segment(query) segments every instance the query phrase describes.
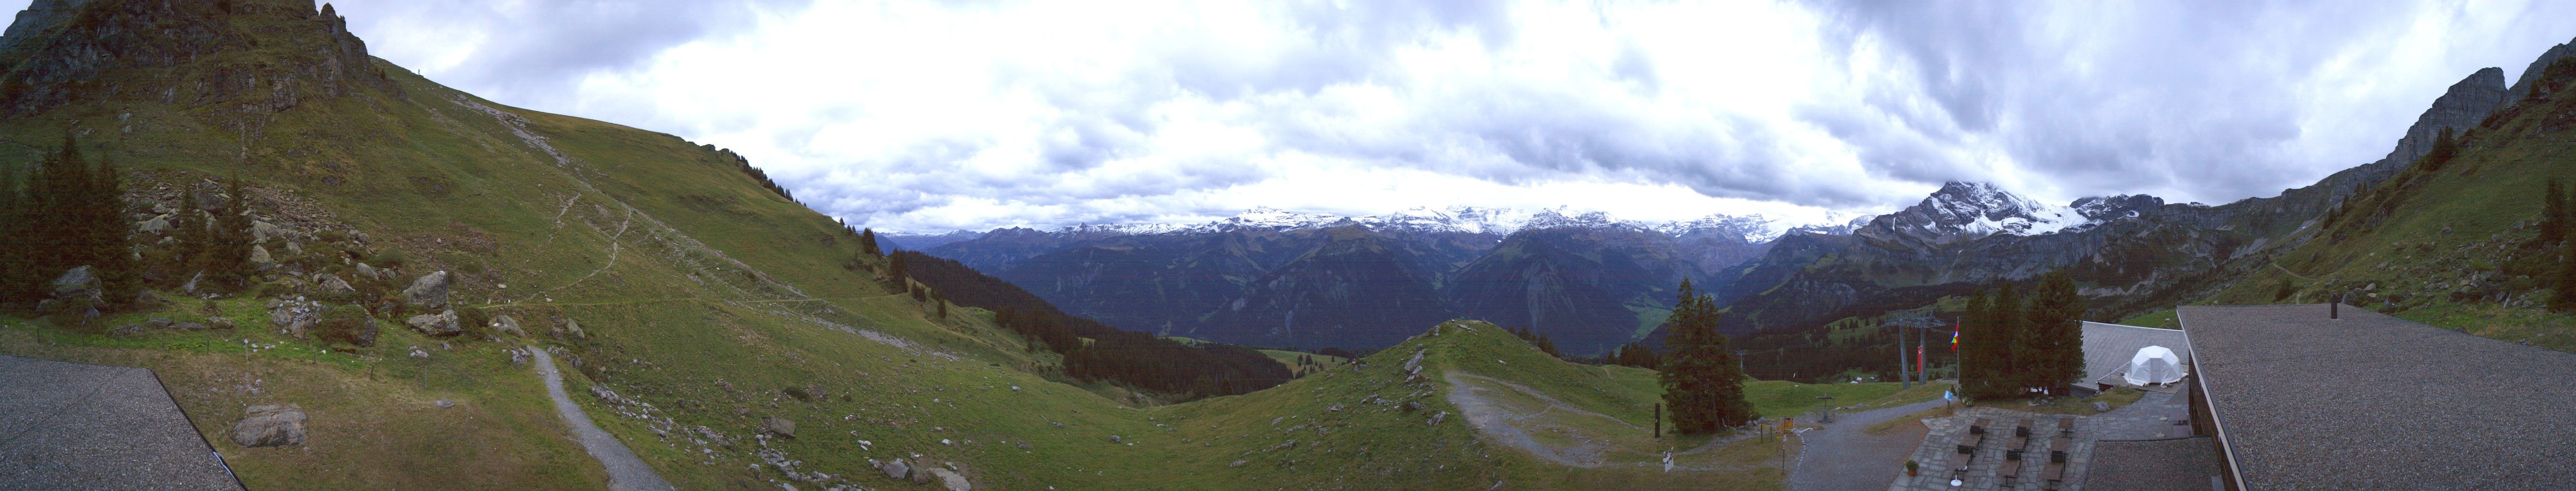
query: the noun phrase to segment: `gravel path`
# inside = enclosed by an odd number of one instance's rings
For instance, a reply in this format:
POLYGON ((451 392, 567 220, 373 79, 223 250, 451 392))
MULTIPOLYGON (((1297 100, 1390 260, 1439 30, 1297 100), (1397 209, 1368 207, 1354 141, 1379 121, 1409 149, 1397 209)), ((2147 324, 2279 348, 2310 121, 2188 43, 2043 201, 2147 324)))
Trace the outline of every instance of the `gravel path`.
POLYGON ((618 440, 595 425, 567 395, 563 387, 561 377, 550 355, 542 349, 531 347, 526 349, 534 356, 536 367, 559 414, 574 431, 578 440, 587 452, 602 463, 609 475, 609 489, 616 491, 656 491, 675 490, 674 486, 659 476, 618 440))
POLYGON ((1885 490, 1892 478, 1902 473, 1902 463, 1922 443, 1926 431, 1920 427, 1901 425, 1895 430, 1877 435, 1866 434, 1863 430, 1875 424, 1941 406, 1944 401, 1936 400, 1858 412, 1836 414, 1834 423, 1803 433, 1797 464, 1790 474, 1788 490, 1796 491, 1885 490))

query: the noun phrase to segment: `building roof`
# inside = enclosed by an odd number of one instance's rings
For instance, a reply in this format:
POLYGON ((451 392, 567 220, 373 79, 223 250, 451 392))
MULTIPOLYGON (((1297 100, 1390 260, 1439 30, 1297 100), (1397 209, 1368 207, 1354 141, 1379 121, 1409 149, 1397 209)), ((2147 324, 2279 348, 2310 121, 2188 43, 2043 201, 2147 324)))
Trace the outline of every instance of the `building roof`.
POLYGON ((151 371, 139 368, 79 364, 0 355, 0 489, 242 489, 151 371))
POLYGON ((2190 347, 2184 331, 2092 322, 2084 322, 2082 332, 2083 349, 2085 356, 2085 373, 2082 380, 2116 385, 2126 384, 2120 377, 2133 357, 2140 349, 2150 346, 2164 346, 2186 361, 2191 357, 2190 347))
POLYGON ((2196 370, 2214 414, 2213 421, 2235 471, 2249 490, 2335 489, 2576 489, 2576 355, 2492 340, 2395 318, 2357 307, 2341 307, 2341 320, 2329 320, 2326 304, 2234 307, 2185 306, 2177 313, 2194 349, 2196 370))
POLYGON ((2095 444, 2083 489, 2090 491, 2152 491, 2209 489, 2214 475, 2218 475, 2213 446, 2208 437, 2187 437, 2155 440, 2122 441, 2100 441, 2095 444))

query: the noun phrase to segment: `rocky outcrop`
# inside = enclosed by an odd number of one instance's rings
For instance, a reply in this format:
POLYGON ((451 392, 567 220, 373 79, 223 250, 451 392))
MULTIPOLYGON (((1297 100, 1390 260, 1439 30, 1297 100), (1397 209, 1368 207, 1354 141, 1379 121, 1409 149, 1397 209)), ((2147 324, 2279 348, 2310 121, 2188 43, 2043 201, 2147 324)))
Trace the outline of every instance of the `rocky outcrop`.
POLYGON ((230 440, 243 447, 260 447, 304 444, 306 440, 306 426, 307 418, 298 405, 288 404, 284 405, 259 405, 246 408, 244 417, 235 423, 228 433, 230 440))
POLYGON ((0 111, 15 116, 30 115, 77 102, 128 100, 226 107, 225 126, 264 124, 240 112, 274 113, 297 107, 309 99, 339 98, 362 88, 402 98, 402 91, 368 55, 362 42, 348 32, 345 21, 328 7, 316 11, 310 3, 243 0, 170 2, 103 2, 72 0, 39 0, 22 12, 5 37, 6 72, 0 78, 12 81, 12 90, 0 91, 0 111), (167 76, 104 80, 112 74, 130 71, 167 76), (234 54, 255 51, 261 63, 242 63, 234 54))
POLYGON ((2527 67, 2505 93, 2500 103, 2504 105, 2509 105, 2531 96, 2532 87, 2548 66, 2563 58, 2576 54, 2576 39, 2566 43, 2558 44, 2547 50, 2527 67))
POLYGON ((435 308, 447 305, 451 288, 450 275, 445 271, 437 271, 416 279, 403 293, 408 306, 418 308, 435 308))
POLYGON ((2402 168, 2430 151, 2440 132, 2446 129, 2456 134, 2472 128, 2506 102, 2508 91, 2500 68, 2489 67, 2479 70, 2453 85, 2428 108, 2408 130, 2384 160, 2373 164, 2402 168))
POLYGON ((425 335, 434 336, 451 336, 463 333, 457 317, 453 310, 447 310, 437 314, 428 314, 412 316, 406 320, 406 324, 412 329, 425 335))
POLYGON ((323 291, 330 293, 352 293, 356 291, 354 287, 344 280, 334 275, 325 274, 319 283, 323 291))
POLYGON ((791 420, 772 416, 762 418, 759 429, 760 433, 787 438, 794 438, 796 424, 791 420))
POLYGON ((33 0, 27 8, 17 14, 13 23, 0 36, 0 51, 4 51, 14 46, 22 40, 30 38, 70 17, 73 12, 89 1, 85 0, 33 0))
POLYGON ((492 326, 496 332, 518 337, 526 337, 527 335, 517 319, 510 315, 505 314, 497 317, 492 326))

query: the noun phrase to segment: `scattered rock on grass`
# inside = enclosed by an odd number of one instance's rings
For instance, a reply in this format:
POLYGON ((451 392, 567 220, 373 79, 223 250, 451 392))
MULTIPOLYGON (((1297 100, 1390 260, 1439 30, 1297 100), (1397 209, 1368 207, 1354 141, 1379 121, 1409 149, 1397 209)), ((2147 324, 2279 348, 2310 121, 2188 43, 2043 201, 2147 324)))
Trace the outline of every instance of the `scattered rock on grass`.
POLYGON ((759 431, 764 434, 768 434, 788 438, 794 438, 795 424, 792 420, 772 416, 762 418, 759 431))
POLYGON ((405 321, 414 330, 430 336, 450 336, 462 333, 457 317, 453 310, 449 310, 436 314, 428 314, 413 316, 405 321))
POLYGON ((230 439, 237 444, 246 447, 258 447, 288 445, 301 445, 305 442, 307 417, 296 404, 251 406, 245 409, 245 417, 238 421, 229 432, 230 439))
POLYGON ((414 307, 441 307, 447 304, 451 286, 447 271, 436 271, 416 279, 403 293, 407 304, 414 307))

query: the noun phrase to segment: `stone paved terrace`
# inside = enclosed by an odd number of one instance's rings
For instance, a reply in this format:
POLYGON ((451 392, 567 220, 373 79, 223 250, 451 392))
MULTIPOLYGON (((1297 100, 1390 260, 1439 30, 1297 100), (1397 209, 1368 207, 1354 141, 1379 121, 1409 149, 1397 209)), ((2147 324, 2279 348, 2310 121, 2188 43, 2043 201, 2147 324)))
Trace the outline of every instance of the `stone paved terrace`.
POLYGON ((168 489, 173 490, 242 490, 149 369, 79 364, 0 355, 0 490, 168 489))
MULTIPOLYGON (((1923 464, 1921 475, 1909 479, 1901 475, 1887 488, 1892 491, 1915 490, 2046 490, 2043 474, 2048 457, 2048 439, 2057 433, 2059 420, 2067 415, 2024 412, 1995 407, 1973 407, 1952 416, 1924 420, 1929 432, 1911 458, 1923 464), (1989 438, 1980 448, 1961 487, 1950 487, 1947 463, 1972 422, 1981 417, 1990 419, 1989 438), (2024 418, 2033 419, 2033 446, 2014 487, 2004 487, 2001 476, 1996 475, 2005 462, 2005 453, 2016 422, 2024 418)), ((2094 451, 2102 441, 2166 439, 2190 436, 2190 426, 2174 424, 2188 418, 2187 399, 2175 393, 2149 392, 2135 403, 2099 415, 2078 417, 2060 491, 2085 490, 2086 479, 2093 473, 2094 451)))
MULTIPOLYGON (((1957 415, 1923 420, 1930 432, 1911 458, 1921 464, 1921 474, 1910 478, 1899 474, 1887 489, 1893 491, 1949 491, 2041 490, 2046 482, 2040 477, 2048 461, 2049 439, 2058 434, 2061 415, 2034 413, 1980 406, 1959 411, 1957 415), (2007 448, 2012 440, 2016 423, 2023 418, 2032 419, 2031 446, 2014 486, 2006 487, 1999 472, 2005 464, 2007 448), (1970 434, 1969 427, 1979 418, 1989 419, 1987 438, 1977 451, 1958 487, 1948 485, 1954 474, 1950 464, 1956 448, 1970 434)), ((2076 421, 2075 434, 2069 448, 2063 483, 2057 490, 2080 491, 2099 429, 2095 426, 2107 420, 2078 417, 2076 421)))

